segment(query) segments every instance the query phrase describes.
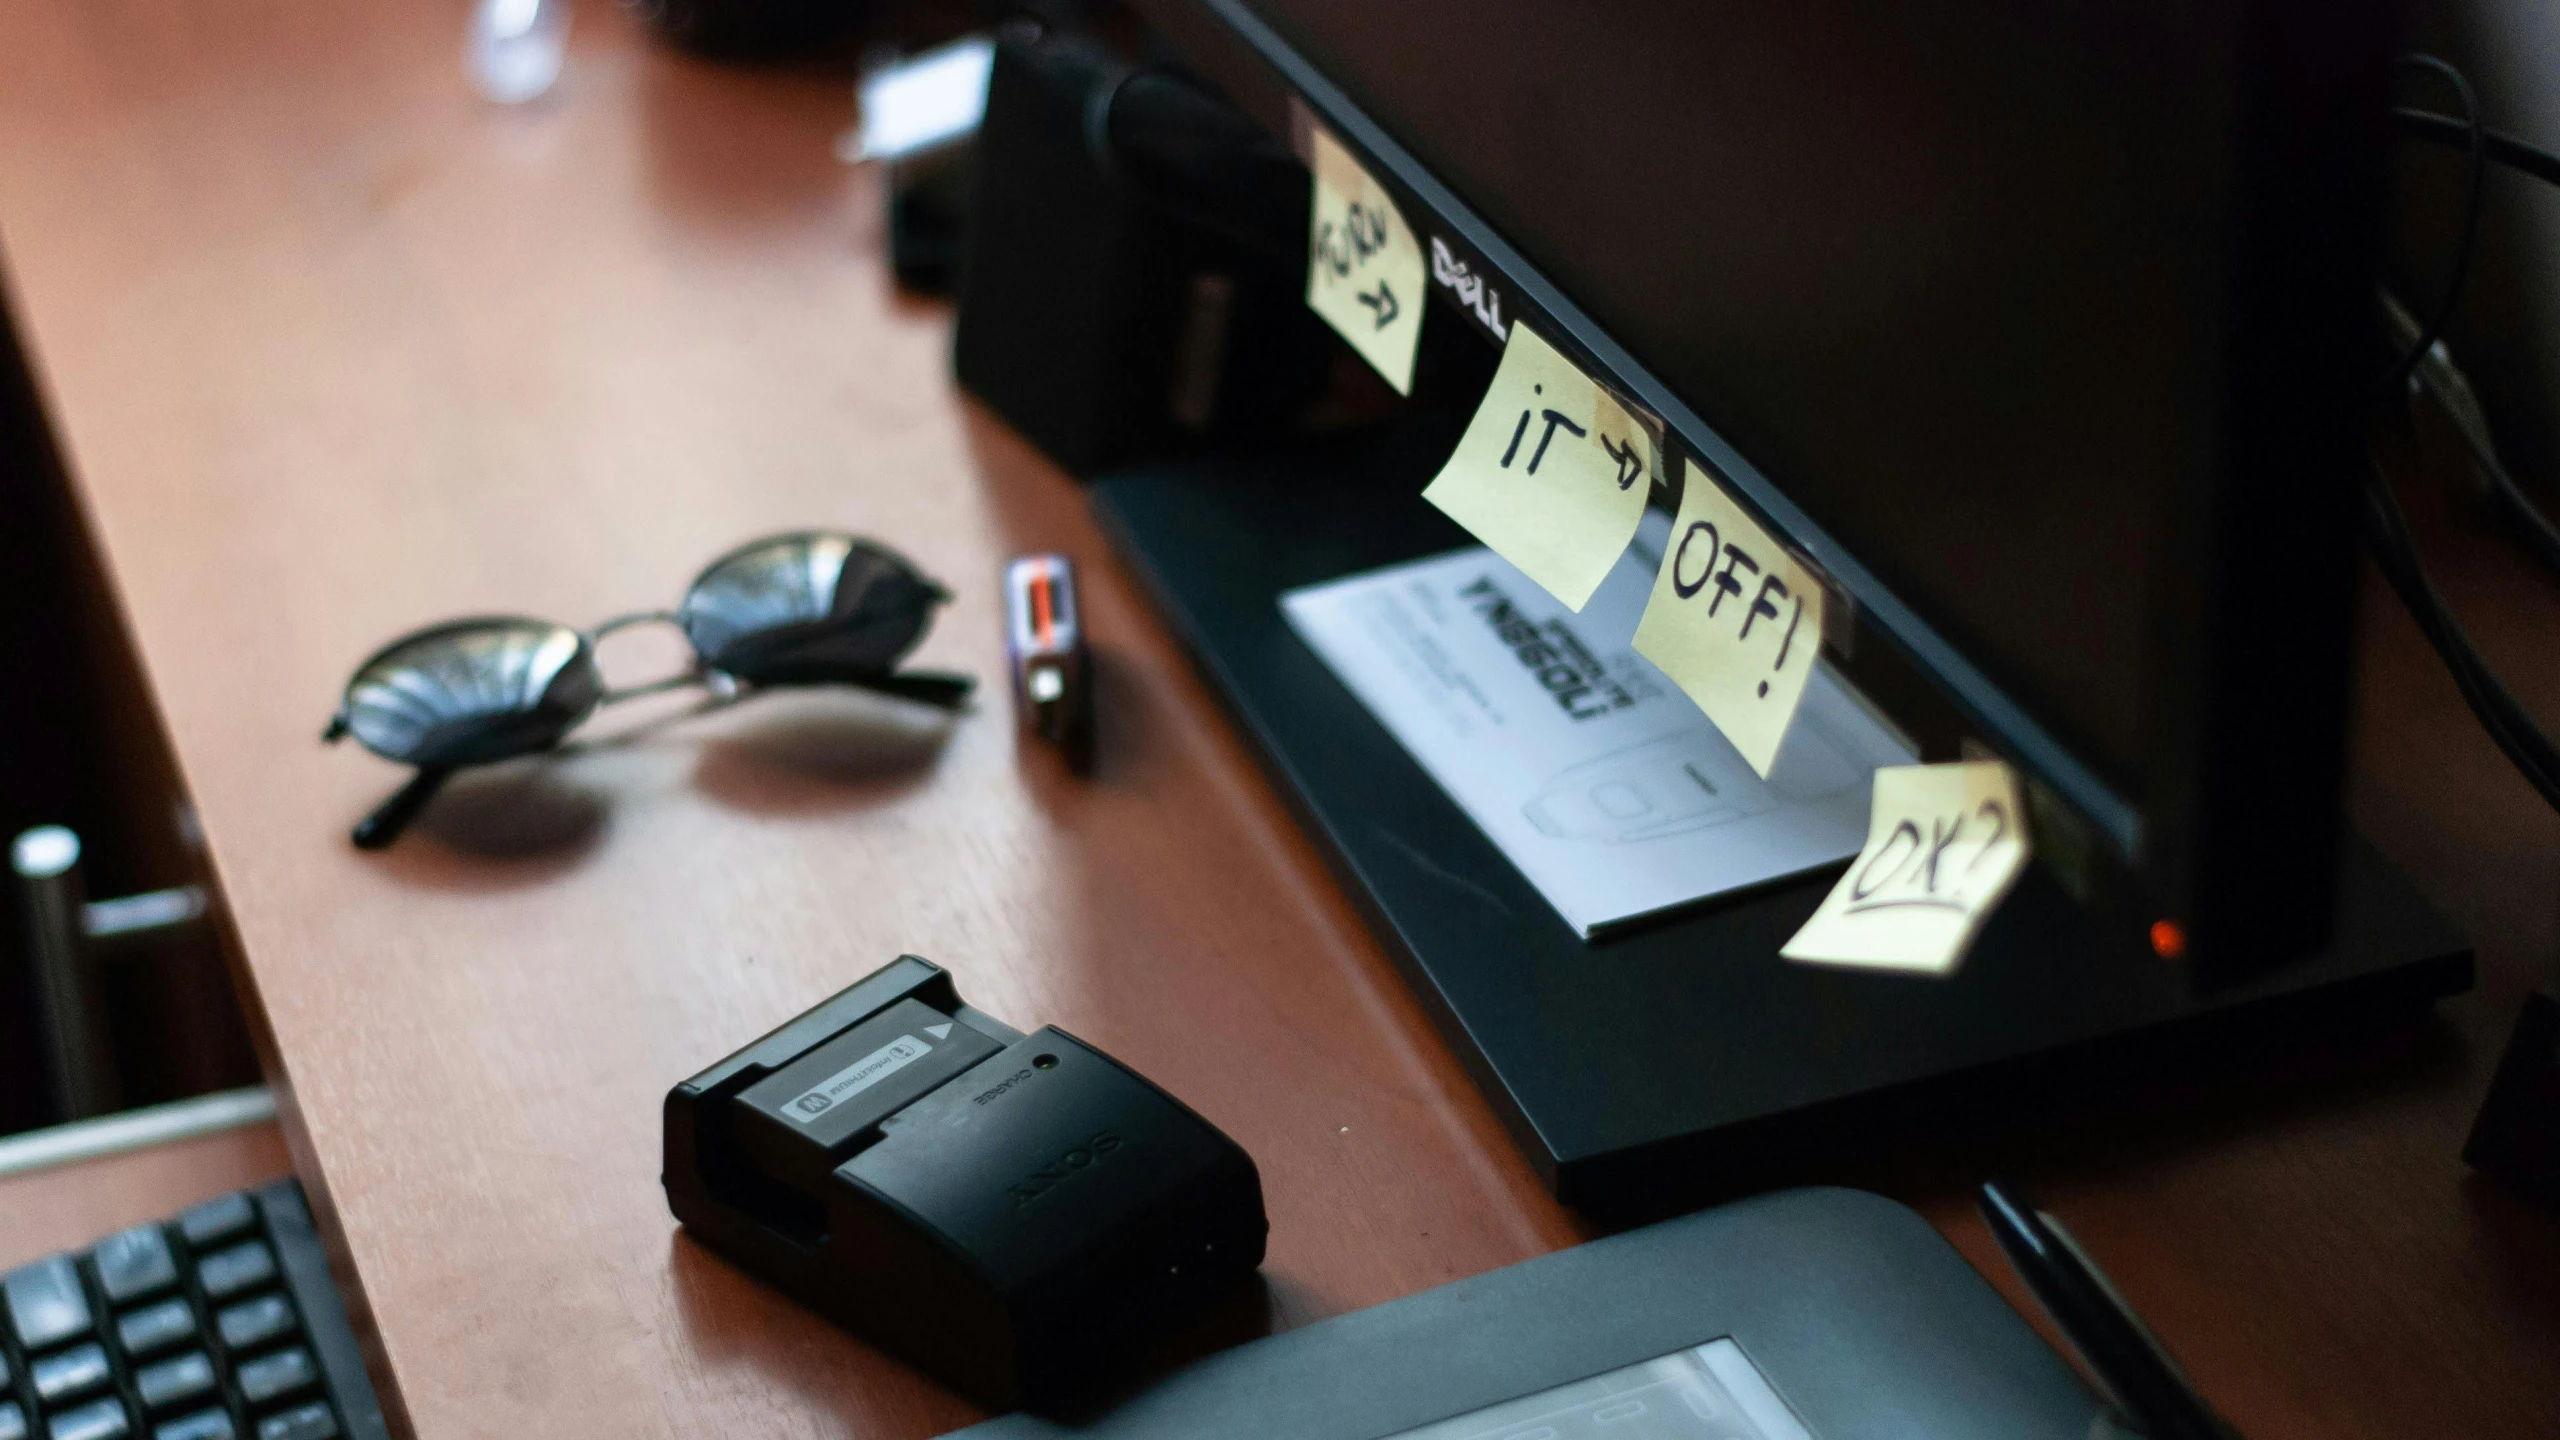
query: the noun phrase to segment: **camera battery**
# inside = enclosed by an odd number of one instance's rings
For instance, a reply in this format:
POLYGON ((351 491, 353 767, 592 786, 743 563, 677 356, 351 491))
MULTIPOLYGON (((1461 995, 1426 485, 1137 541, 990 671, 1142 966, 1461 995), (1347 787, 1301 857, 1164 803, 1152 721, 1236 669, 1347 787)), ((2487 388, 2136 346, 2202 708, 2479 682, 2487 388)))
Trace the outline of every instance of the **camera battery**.
POLYGON ((737 1138, 742 1149, 776 1178, 814 1192, 824 1177, 876 1135, 881 1121, 1002 1048, 995 1040, 916 1000, 906 999, 855 1026, 754 1085, 737 1097, 737 1138))

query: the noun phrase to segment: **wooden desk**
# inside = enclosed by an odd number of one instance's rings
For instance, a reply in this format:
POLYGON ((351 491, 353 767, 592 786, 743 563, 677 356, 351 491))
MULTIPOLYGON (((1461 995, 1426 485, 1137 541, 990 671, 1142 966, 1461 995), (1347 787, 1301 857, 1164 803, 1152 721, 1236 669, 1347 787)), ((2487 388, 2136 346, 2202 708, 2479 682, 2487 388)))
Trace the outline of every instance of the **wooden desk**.
MULTIPOLYGON (((876 180, 828 157, 851 108, 844 84, 710 69, 645 48, 612 6, 587 4, 561 92, 523 112, 482 106, 457 73, 462 0, 392 6, 301 0, 25 0, 0 10, 0 224, 22 324, 226 898, 297 1161, 362 1288, 393 1402, 423 1435, 933 1435, 971 1410, 677 1237, 657 1189, 658 1100, 667 1085, 904 949, 949 964, 972 1001, 1019 1024, 1063 1023, 1152 1074, 1238 1138, 1262 1163, 1274 1227, 1267 1277, 1279 1324, 1358 1307, 1574 1241, 1579 1223, 1546 1200, 1193 676, 1103 551, 1074 486, 951 390, 941 311, 896 300, 885 283, 876 180), (397 777, 315 737, 351 664, 392 633, 459 612, 512 610, 581 622, 673 599, 698 564, 744 536, 818 523, 887 537, 959 590, 923 658, 1000 676, 996 569, 1012 549, 1059 548, 1089 564, 1109 723, 1098 783, 1063 783, 1046 753, 1021 752, 1000 691, 948 732, 861 698, 799 697, 669 726, 458 786, 397 850, 360 856, 343 832, 397 777)), ((2453 1155, 2531 958, 2551 952, 2556 826, 2480 739, 2403 619, 2374 607, 2359 813, 2481 940, 2488 981, 2437 1025, 2364 1056, 2365 1078, 2280 1081, 1900 1166, 1877 1181, 1923 1207, 1996 1274, 1961 1187, 1993 1165, 2038 1181, 2252 1436, 2540 1435, 2560 1423, 2560 1224, 2464 1177, 2453 1155)), ((2512 664, 2560 617, 2560 594, 2459 526, 2471 558, 2452 586, 2512 664)), ((2529 689, 2560 715, 2560 670, 2544 652, 2529 689)))
POLYGON ((291 1170, 279 1127, 265 1122, 0 1179, 0 1211, 9 1221, 0 1232, 0 1271, 81 1246, 129 1226, 166 1219, 199 1202, 280 1178, 291 1170))

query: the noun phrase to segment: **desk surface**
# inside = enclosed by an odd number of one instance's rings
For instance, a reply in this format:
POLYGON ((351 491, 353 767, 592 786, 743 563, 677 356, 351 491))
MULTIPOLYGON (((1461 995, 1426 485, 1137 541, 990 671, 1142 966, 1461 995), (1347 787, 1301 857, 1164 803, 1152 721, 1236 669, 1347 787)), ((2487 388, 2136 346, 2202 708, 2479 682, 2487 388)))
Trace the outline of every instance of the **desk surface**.
MULTIPOLYGON (((1073 486, 950 386, 942 310, 895 299, 885 281, 876 179, 829 158, 851 103, 841 82, 714 70, 646 48, 613 6, 585 5, 561 92, 523 112, 486 108, 460 82, 461 0, 393 6, 302 0, 26 0, 0 9, 0 227, 20 321, 225 896, 297 1159, 360 1284, 394 1393, 421 1435, 934 1435, 971 1411, 676 1236, 656 1184, 658 1101, 666 1086, 903 949, 951 966, 971 1001, 1020 1025, 1059 1022, 1134 1063, 1237 1137, 1262 1163, 1273 1221, 1268 1290, 1281 1325, 1364 1305, 1573 1241, 1579 1223, 1546 1199, 1097 535, 1073 486), (816 523, 886 537, 959 590, 922 658, 1000 677, 995 575, 1011 550, 1055 547, 1088 562, 1108 724, 1100 780, 1075 785, 1018 743, 1000 691, 948 731, 861 697, 780 698, 681 723, 612 722, 613 743, 461 783, 396 850, 360 856, 343 832, 397 777, 315 737, 351 664, 392 633, 451 614, 505 609, 581 622, 672 600, 698 564, 742 537, 816 523)), ((1994 1166, 2037 1182, 2252 1436, 2538 1435, 2560 1425, 2560 1223, 2465 1177, 2453 1157, 2531 960, 2552 950, 2560 829, 2480 739, 2403 619, 2376 606, 2369 627, 2358 814, 2482 944, 2483 991, 2334 1075, 2158 1102, 2066 1134, 2005 1135, 1871 1178, 1921 1207, 1995 1273, 1960 1187, 1994 1166)), ((2518 664, 2560 615, 2560 595, 2460 517, 2434 526, 2491 650, 2518 664)), ((2560 667, 2545 653, 2525 689, 2560 715, 2560 667)))
POLYGON ((0 1212, 10 1222, 0 1230, 0 1271, 85 1245, 101 1236, 137 1224, 166 1219, 197 1203, 281 1178, 291 1169, 281 1132, 272 1122, 261 1123, 0 1179, 0 1212))

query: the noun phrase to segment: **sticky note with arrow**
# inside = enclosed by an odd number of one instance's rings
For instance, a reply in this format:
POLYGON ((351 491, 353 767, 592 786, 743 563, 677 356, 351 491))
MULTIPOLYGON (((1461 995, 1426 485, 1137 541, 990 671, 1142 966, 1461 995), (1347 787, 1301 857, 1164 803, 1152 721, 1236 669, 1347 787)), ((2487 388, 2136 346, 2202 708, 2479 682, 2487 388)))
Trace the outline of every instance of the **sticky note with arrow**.
POLYGON ((1453 454, 1422 495, 1573 610, 1581 610, 1635 535, 1660 459, 1653 432, 1637 415, 1523 322, 1515 319, 1496 375, 1453 454))
POLYGON ((1332 134, 1317 126, 1310 136, 1314 191, 1310 233, 1307 301, 1400 395, 1409 393, 1422 316, 1426 270, 1420 245, 1387 192, 1332 134))

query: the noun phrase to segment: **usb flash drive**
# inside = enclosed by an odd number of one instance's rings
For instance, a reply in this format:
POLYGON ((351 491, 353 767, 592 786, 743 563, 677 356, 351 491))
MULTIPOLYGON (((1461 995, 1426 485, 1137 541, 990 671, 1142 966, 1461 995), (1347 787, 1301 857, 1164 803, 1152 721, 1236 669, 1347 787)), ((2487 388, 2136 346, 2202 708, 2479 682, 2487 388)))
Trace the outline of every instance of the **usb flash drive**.
POLYGON ((1081 625, 1079 602, 1072 563, 1060 554, 1037 554, 1019 557, 1008 565, 1004 584, 1008 609, 1008 641, 1016 700, 1026 723, 1040 738, 1059 748, 1073 772, 1090 773, 1094 756, 1094 702, 1090 659, 1081 625))

